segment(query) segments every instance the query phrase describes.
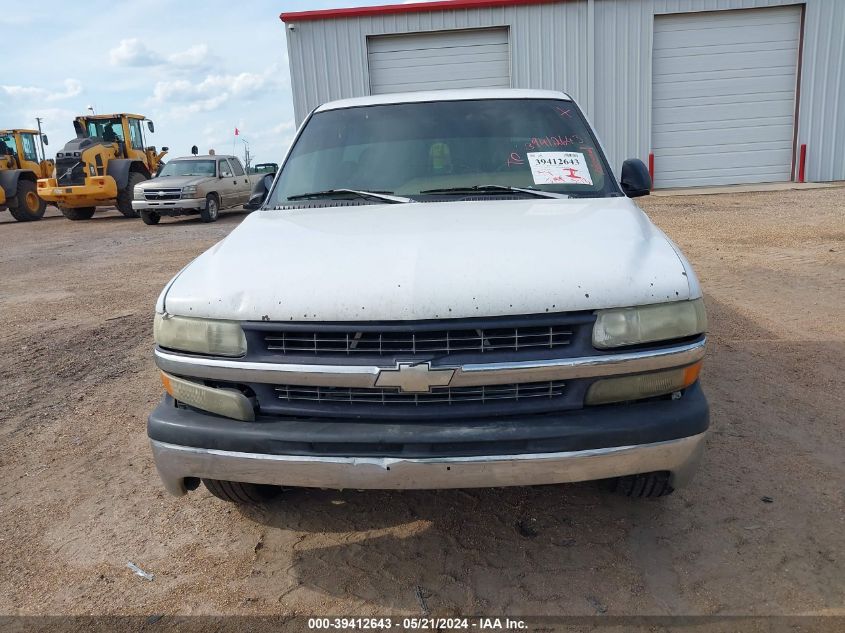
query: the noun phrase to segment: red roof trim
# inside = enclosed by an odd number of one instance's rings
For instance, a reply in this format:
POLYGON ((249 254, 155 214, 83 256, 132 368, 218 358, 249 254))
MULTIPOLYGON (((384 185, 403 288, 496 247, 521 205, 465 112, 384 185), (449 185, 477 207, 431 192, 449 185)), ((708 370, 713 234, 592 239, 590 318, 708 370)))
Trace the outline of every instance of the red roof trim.
POLYGON ((383 15, 389 14, 468 9, 521 5, 540 4, 562 1, 560 0, 441 0, 430 2, 419 2, 408 4, 399 4, 332 9, 282 13, 279 18, 284 22, 289 22, 383 15))

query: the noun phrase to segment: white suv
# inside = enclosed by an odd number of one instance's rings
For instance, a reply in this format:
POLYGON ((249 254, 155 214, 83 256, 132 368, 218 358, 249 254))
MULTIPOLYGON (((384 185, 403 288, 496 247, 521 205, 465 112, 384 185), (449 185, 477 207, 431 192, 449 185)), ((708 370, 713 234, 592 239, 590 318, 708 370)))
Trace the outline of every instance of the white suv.
POLYGON ((600 479, 619 492, 638 497, 662 496, 688 480, 701 451, 708 426, 708 406, 698 380, 705 344, 706 321, 699 281, 678 249, 629 198, 649 193, 650 179, 641 160, 625 161, 619 185, 592 130, 574 101, 558 91, 468 90, 386 95, 334 102, 318 107, 303 124, 262 206, 221 242, 183 269, 160 294, 155 317, 156 359, 167 394, 149 418, 148 431, 158 470, 168 491, 179 495, 203 482, 215 496, 235 502, 259 502, 286 486, 338 488, 446 488, 545 484, 600 479))

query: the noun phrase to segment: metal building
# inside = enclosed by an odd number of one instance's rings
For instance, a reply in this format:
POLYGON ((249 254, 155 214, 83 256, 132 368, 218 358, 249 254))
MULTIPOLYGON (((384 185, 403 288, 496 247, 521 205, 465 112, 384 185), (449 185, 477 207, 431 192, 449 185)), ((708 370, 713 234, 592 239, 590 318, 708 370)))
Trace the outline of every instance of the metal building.
POLYGON ((559 89, 572 95, 591 118, 617 172, 623 160, 632 156, 650 161, 656 187, 698 186, 798 180, 819 181, 845 180, 845 0, 521 0, 452 0, 344 9, 284 13, 296 119, 300 122, 313 107, 330 100, 387 92, 460 87, 503 87, 559 89))

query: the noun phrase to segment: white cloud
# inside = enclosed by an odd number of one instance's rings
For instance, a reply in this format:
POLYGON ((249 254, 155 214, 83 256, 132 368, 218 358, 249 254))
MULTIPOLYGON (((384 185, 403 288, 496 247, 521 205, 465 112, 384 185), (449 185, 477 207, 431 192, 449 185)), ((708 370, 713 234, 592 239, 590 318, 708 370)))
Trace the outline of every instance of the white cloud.
POLYGON ((171 115, 176 118, 183 118, 188 115, 197 113, 214 111, 220 108, 228 99, 228 95, 218 95, 205 99, 200 99, 186 105, 175 106, 171 111, 171 115))
POLYGON ((183 68, 191 68, 202 67, 208 65, 211 58, 207 44, 202 43, 193 46, 183 51, 177 52, 169 55, 168 60, 170 63, 183 68))
POLYGON ((161 57, 156 53, 148 48, 142 41, 137 38, 129 38, 127 39, 122 39, 117 47, 113 48, 109 51, 109 57, 111 65, 116 66, 127 66, 134 67, 153 66, 161 63, 161 57))
POLYGON ((178 118, 192 113, 213 111, 234 98, 250 100, 258 96, 270 83, 268 75, 244 72, 239 74, 209 74, 201 82, 196 83, 183 79, 166 80, 157 82, 149 103, 154 106, 173 105, 172 114, 178 118))
POLYGON ((110 64, 114 66, 142 67, 159 66, 165 64, 171 65, 174 70, 187 70, 207 67, 214 57, 205 43, 196 44, 184 50, 164 56, 152 50, 138 38, 129 38, 120 40, 120 44, 109 51, 110 64))
POLYGON ((278 124, 271 129, 272 134, 288 134, 295 129, 295 122, 292 118, 278 124))
POLYGON ((52 91, 41 87, 33 86, 7 85, 0 85, 0 90, 8 96, 14 99, 47 101, 52 102, 71 98, 80 95, 83 89, 81 82, 76 79, 69 78, 64 80, 64 90, 52 91))
POLYGON ((82 83, 78 80, 72 78, 64 79, 65 90, 64 92, 54 93, 47 96, 47 101, 54 101, 71 98, 77 96, 82 93, 82 83))

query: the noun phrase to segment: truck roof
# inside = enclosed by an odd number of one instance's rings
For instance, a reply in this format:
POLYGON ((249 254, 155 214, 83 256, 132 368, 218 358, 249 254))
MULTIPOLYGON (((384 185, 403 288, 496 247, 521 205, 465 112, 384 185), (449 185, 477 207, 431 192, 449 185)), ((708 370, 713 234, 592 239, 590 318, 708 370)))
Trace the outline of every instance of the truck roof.
POLYGON ((26 129, 4 129, 0 130, 0 134, 8 134, 25 133, 38 134, 38 130, 26 129))
POLYGON ((477 89, 467 89, 424 91, 375 95, 339 100, 326 103, 316 108, 316 112, 354 107, 403 103, 484 99, 554 99, 572 101, 571 97, 560 91, 522 89, 483 88, 477 89))
POLYGON ((203 159, 238 158, 234 155, 220 154, 207 154, 205 155, 199 155, 183 156, 170 159, 169 163, 170 162, 184 160, 203 159))

